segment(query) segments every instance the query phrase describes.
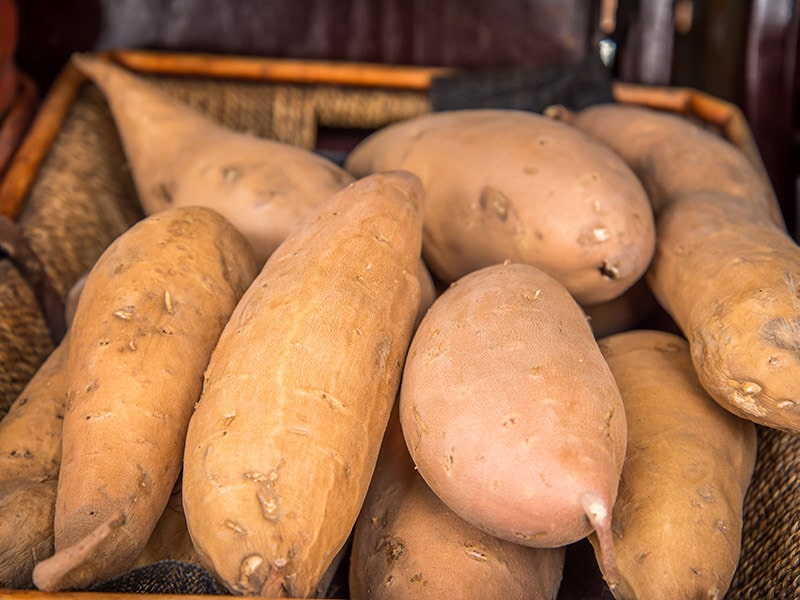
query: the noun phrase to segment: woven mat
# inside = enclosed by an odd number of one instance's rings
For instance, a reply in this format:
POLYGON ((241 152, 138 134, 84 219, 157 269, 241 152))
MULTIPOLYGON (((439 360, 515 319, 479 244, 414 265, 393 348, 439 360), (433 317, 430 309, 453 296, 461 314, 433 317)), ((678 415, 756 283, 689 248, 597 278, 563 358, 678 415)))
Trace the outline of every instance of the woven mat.
POLYGON ((745 501, 742 549, 740 563, 726 600, 779 600, 800 598, 800 436, 758 427, 758 456, 754 476, 745 501))

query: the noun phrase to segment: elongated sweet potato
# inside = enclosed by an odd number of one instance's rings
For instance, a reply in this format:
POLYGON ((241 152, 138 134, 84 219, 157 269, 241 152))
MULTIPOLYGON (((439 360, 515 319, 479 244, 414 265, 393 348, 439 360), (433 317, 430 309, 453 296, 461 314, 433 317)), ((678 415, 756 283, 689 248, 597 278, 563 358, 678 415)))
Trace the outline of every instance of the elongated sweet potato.
POLYGON ((564 548, 533 548, 504 540, 481 531, 460 518, 439 500, 416 471, 406 446, 396 410, 388 425, 372 482, 354 531, 349 571, 349 588, 351 600, 392 600, 448 597, 463 600, 492 598, 542 600, 554 600, 559 590, 564 562, 564 548))
POLYGON ((447 284, 475 269, 509 260, 536 265, 562 283, 580 303, 588 305, 614 299, 644 274, 654 251, 654 218, 641 184, 618 156, 576 129, 527 111, 483 109, 432 113, 387 126, 367 138, 350 153, 345 166, 358 177, 370 172, 396 168, 407 169, 419 175, 427 191, 423 253, 433 275, 447 284))
POLYGON ((353 183, 321 205, 275 251, 240 302, 224 330, 207 369, 202 397, 191 419, 186 444, 183 483, 184 506, 191 535, 203 563, 235 593, 250 595, 308 597, 350 534, 368 487, 399 381, 407 348, 420 306, 419 264, 424 193, 419 180, 408 172, 378 174, 353 183))
POLYGON ((217 212, 200 206, 168 210, 137 223, 109 246, 88 274, 73 321, 68 352, 67 398, 63 426, 63 447, 55 510, 55 555, 37 564, 33 573, 35 586, 46 591, 82 587, 111 578, 130 568, 146 543, 164 509, 179 474, 188 420, 201 391, 202 375, 220 333, 240 297, 258 270, 250 248, 241 234, 217 212))
POLYGON ((485 267, 460 279, 435 300, 414 335, 406 361, 400 396, 400 416, 404 434, 417 469, 434 492, 459 516, 493 536, 536 547, 559 547, 587 536, 594 528, 603 544, 606 576, 613 585, 614 573, 610 519, 625 451, 626 421, 618 389, 588 325, 583 311, 561 284, 534 266, 516 263, 485 267))
POLYGON ((239 229, 252 245, 257 260, 261 265, 307 212, 353 180, 352 176, 333 162, 308 150, 280 142, 235 131, 215 123, 183 103, 165 94, 149 82, 117 65, 92 55, 78 54, 72 58, 78 68, 93 80, 107 98, 116 122, 143 209, 149 215, 171 207, 201 205, 217 210, 239 229))
POLYGON ((628 447, 618 495, 613 511, 614 546, 620 581, 613 594, 619 600, 659 600, 663 598, 721 599, 725 596, 739 560, 744 497, 754 469, 756 449, 755 425, 721 408, 700 386, 690 358, 688 343, 676 334, 640 329, 604 338, 598 342, 620 388, 628 421, 628 447))
POLYGON ((66 338, 57 346, 37 371, 0 422, 0 587, 22 589, 33 587, 32 572, 37 561, 52 554, 54 549, 53 520, 57 481, 61 456, 61 439, 63 412, 66 399, 66 379, 67 353, 69 333, 66 338))
MULTIPOLYGON (((36 563, 54 553, 54 536, 53 525, 58 475, 61 461, 62 427, 67 391, 67 358, 69 339, 69 326, 67 333, 39 368, 0 422, 0 587, 15 589, 26 589, 33 586, 32 573, 36 563)), ((81 279, 70 289, 65 307, 65 323, 70 324, 84 285, 81 279)))
POLYGON ((678 324, 690 344, 693 363, 703 386, 713 398, 732 412, 763 425, 800 433, 800 266, 800 249, 786 232, 773 191, 758 169, 732 144, 682 117, 633 106, 604 105, 588 108, 571 117, 574 125, 609 145, 627 161, 642 180, 650 196, 657 219, 657 249, 647 277, 657 299, 678 324))

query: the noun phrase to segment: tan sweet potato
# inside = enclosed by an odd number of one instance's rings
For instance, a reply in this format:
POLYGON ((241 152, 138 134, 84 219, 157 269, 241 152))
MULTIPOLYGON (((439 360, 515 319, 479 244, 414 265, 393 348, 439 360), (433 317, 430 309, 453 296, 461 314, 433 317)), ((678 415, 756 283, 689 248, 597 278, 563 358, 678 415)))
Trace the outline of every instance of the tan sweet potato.
POLYGON ((511 541, 536 547, 561 547, 597 531, 605 551, 606 577, 614 582, 610 519, 625 451, 626 423, 619 392, 580 307, 561 284, 534 266, 517 263, 485 267, 462 278, 437 298, 415 333, 407 358, 400 395, 400 416, 405 438, 419 472, 439 498, 459 516, 486 532, 511 541))
POLYGON ((32 573, 36 562, 54 553, 53 516, 61 452, 61 436, 63 415, 66 398, 66 375, 68 334, 39 368, 0 422, 0 587, 16 589, 32 588, 32 573))
MULTIPOLYGON (((67 333, 37 370, 0 422, 0 588, 25 589, 33 587, 32 573, 37 561, 54 554, 54 536, 53 525, 58 476, 61 462, 62 428, 67 391, 67 350, 69 343, 69 326, 67 333)), ((79 280, 70 289, 65 307, 65 323, 70 324, 83 288, 83 280, 79 280)))
POLYGON ((202 561, 235 594, 308 597, 349 536, 366 493, 398 386, 405 356, 420 305, 419 269, 423 192, 419 179, 409 173, 393 172, 363 178, 328 199, 280 245, 241 300, 219 340, 206 373, 203 394, 189 425, 184 463, 183 496, 189 530, 202 561))
POLYGON ((201 391, 202 375, 219 334, 240 297, 257 272, 256 264, 245 238, 216 211, 201 207, 184 207, 158 213, 134 225, 111 244, 90 270, 73 320, 68 351, 67 399, 63 425, 63 444, 55 510, 55 555, 35 565, 34 584, 45 591, 82 587, 111 578, 129 569, 142 551, 166 505, 179 474, 188 420, 201 391))
POLYGON ((754 469, 756 450, 755 425, 721 408, 701 387, 693 367, 687 341, 675 334, 649 330, 637 330, 607 337, 598 342, 619 386, 628 420, 628 447, 618 495, 613 511, 614 546, 620 581, 613 593, 619 600, 659 600, 665 598, 720 599, 725 596, 739 560, 744 497, 754 469))
POLYGON ((703 386, 716 401, 736 414, 763 425, 800 433, 800 276, 800 249, 784 228, 773 191, 760 172, 734 145, 680 116, 630 106, 604 105, 586 109, 573 116, 574 125, 610 145, 627 161, 642 180, 650 196, 657 219, 657 249, 647 277, 657 299, 679 326, 690 344, 693 363, 703 386))
POLYGON ((345 167, 357 176, 392 168, 408 169, 421 177, 426 190, 423 254, 433 275, 447 284, 475 269, 509 260, 536 265, 562 283, 580 303, 588 305, 613 299, 639 279, 651 261, 654 245, 653 215, 641 184, 619 157, 578 130, 526 111, 482 109, 432 113, 390 125, 369 136, 349 154, 345 167))
POLYGON ((113 63, 91 55, 79 54, 73 57, 74 64, 95 82, 108 99, 120 136, 143 209, 149 215, 170 207, 201 205, 217 210, 239 229, 252 245, 257 261, 262 264, 275 248, 311 209, 353 180, 352 176, 333 162, 308 150, 276 141, 232 130, 214 122, 177 100, 165 94, 149 82, 113 63))
POLYGON ((392 600, 427 598, 486 599, 490 598, 544 600, 554 600, 558 592, 564 564, 564 548, 534 548, 503 540, 477 529, 456 515, 439 500, 416 471, 406 446, 396 411, 389 422, 370 488, 354 531, 349 570, 350 599, 392 600))
POLYGON ((182 502, 182 483, 179 479, 168 501, 166 506, 142 552, 137 558, 131 568, 137 568, 165 560, 199 564, 200 561, 189 534, 182 502))

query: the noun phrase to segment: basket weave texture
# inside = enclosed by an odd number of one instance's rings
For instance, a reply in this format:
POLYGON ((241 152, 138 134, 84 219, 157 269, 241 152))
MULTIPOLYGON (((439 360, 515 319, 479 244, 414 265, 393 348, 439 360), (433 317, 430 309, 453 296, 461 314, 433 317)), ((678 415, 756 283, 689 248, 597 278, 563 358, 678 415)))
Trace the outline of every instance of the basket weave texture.
MULTIPOLYGON (((113 120, 103 96, 89 83, 80 92, 32 188, 18 222, 62 297, 117 236, 143 217, 113 120)), ((313 149, 319 126, 370 129, 432 110, 425 92, 321 86, 277 84, 150 76, 163 89, 231 128, 313 149)), ((745 517, 740 565, 726 599, 730 600, 799 598, 800 590, 800 437, 759 427, 759 450, 755 474, 745 502, 745 517)), ((5 259, 0 264, 0 413, 4 413, 53 347, 46 324, 26 283, 5 259)), ((152 577, 170 582, 169 593, 175 593, 175 573, 186 566, 159 564, 152 577), (177 570, 165 575, 164 569, 177 570)), ((138 589, 152 593, 159 592, 146 579, 138 583, 126 581, 124 591, 138 589)))

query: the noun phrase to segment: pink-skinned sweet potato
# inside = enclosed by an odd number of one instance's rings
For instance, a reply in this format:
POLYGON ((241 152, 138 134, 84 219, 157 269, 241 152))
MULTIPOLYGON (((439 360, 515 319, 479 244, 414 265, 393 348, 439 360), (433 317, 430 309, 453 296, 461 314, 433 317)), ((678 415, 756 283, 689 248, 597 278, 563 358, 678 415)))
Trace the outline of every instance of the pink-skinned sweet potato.
POLYGON ((536 267, 519 263, 488 266, 460 279, 436 299, 416 331, 406 361, 400 395, 400 417, 407 444, 420 474, 440 499, 460 517, 494 536, 534 547, 558 547, 579 540, 596 531, 604 548, 605 574, 611 584, 615 579, 613 552, 611 545, 611 515, 625 452, 626 420, 619 392, 580 307, 561 284, 536 267))
POLYGON ((589 305, 614 299, 641 277, 650 262, 654 247, 653 214, 641 184, 629 168, 614 152, 576 129, 531 112, 517 110, 475 109, 430 113, 398 122, 374 132, 351 151, 344 166, 356 176, 393 168, 407 169, 419 175, 425 187, 427 200, 424 225, 423 254, 433 275, 447 284, 476 269, 509 260, 535 265, 562 283, 581 304, 589 305))
POLYGON ((396 410, 389 422, 373 478, 353 535, 349 572, 349 592, 352 600, 411 600, 423 597, 438 598, 450 597, 462 600, 493 598, 539 600, 555 600, 561 582, 565 553, 564 548, 534 548, 501 539, 478 529, 459 517, 438 499, 415 469, 405 442, 396 410))

